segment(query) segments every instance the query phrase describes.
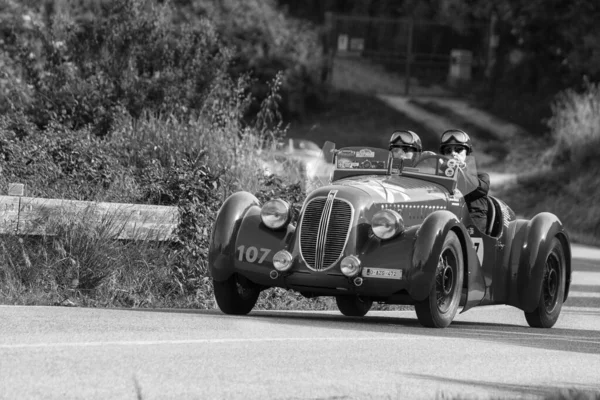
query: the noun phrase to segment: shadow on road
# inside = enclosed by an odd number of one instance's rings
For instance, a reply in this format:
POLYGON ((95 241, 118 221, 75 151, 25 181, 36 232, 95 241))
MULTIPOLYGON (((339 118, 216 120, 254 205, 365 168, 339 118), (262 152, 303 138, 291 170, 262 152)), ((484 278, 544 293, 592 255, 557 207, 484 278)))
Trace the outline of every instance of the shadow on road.
POLYGON ((574 384, 567 387, 563 386, 538 386, 522 385, 494 382, 490 382, 458 379, 422 374, 411 374, 409 373, 404 375, 410 378, 436 382, 446 387, 453 384, 460 385, 467 385, 473 387, 478 387, 488 391, 497 391, 513 393, 517 398, 524 394, 550 399, 554 398, 559 399, 576 399, 596 398, 591 396, 594 392, 600 394, 599 388, 589 385, 574 384), (582 391, 591 393, 589 398, 582 395, 577 397, 568 395, 571 392, 582 394, 582 391), (557 395, 561 395, 566 397, 553 397, 557 395))
POLYGON ((375 333, 398 333, 427 336, 480 340, 511 345, 562 351, 600 354, 600 333, 596 331, 551 328, 547 330, 507 324, 460 321, 454 321, 450 327, 443 329, 432 329, 422 327, 416 318, 391 317, 383 316, 349 317, 310 312, 294 313, 274 311, 264 311, 248 317, 268 320, 272 323, 285 324, 313 324, 317 326, 356 331, 371 331, 375 333))
MULTIPOLYGON (((134 311, 170 313, 185 313, 235 319, 260 320, 273 324, 310 326, 327 329, 380 333, 393 333, 415 335, 426 337, 441 337, 463 339, 468 339, 550 350, 586 353, 587 354, 600 354, 600 332, 589 330, 567 329, 554 328, 550 329, 537 329, 526 326, 501 323, 454 321, 448 328, 442 329, 423 328, 416 318, 405 312, 403 316, 398 317, 398 312, 389 312, 389 316, 348 317, 327 312, 303 311, 254 311, 246 316, 236 316, 224 315, 218 310, 202 310, 138 309, 134 311)), ((593 313, 597 316, 600 311, 593 313)))

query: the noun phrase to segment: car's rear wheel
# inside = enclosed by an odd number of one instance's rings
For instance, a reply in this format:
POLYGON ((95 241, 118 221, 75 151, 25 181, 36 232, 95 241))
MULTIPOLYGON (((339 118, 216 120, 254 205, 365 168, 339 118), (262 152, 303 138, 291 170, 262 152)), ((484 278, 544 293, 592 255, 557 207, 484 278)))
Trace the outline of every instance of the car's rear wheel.
POLYGON ((415 304, 415 309, 419 321, 424 327, 441 328, 449 326, 453 320, 457 312, 459 305, 462 291, 464 264, 462 249, 460 241, 455 233, 450 231, 444 241, 439 258, 435 279, 428 298, 415 304))
POLYGON ((255 305, 258 299, 260 292, 260 288, 252 282, 241 276, 235 274, 225 281, 213 281, 214 293, 217 304, 221 311, 226 314, 237 315, 244 315, 249 313, 255 305))
POLYGON ((545 268, 540 296, 537 308, 531 312, 525 312, 526 319, 530 327, 543 328, 551 328, 557 321, 561 311, 564 298, 566 279, 566 262, 562 243, 556 238, 554 238, 550 249, 546 257, 545 268))
POLYGON ((352 316, 361 317, 367 314, 367 312, 371 309, 373 302, 370 298, 354 295, 340 295, 336 297, 336 301, 338 308, 343 315, 348 316, 352 316))

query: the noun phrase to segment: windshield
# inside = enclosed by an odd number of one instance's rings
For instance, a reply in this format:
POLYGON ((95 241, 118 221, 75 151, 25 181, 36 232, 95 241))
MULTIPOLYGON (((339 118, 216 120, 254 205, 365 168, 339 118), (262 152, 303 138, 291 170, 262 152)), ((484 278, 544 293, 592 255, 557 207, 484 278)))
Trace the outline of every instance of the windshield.
POLYGON ((330 183, 335 174, 346 174, 355 172, 370 173, 387 173, 401 170, 401 175, 411 176, 418 179, 424 175, 436 176, 443 180, 449 180, 456 181, 456 188, 464 195, 474 190, 478 187, 477 169, 474 157, 468 155, 463 163, 449 157, 436 154, 431 152, 423 155, 416 161, 413 167, 406 166, 391 157, 389 150, 369 147, 348 147, 335 150, 335 143, 326 141, 321 151, 321 156, 317 158, 320 162, 312 162, 307 165, 307 174, 311 184, 311 189, 330 183))
POLYGON ((461 191, 463 195, 471 192, 478 187, 477 168, 474 156, 467 156, 464 162, 458 160, 451 157, 434 154, 421 157, 413 167, 404 167, 402 172, 409 175, 412 173, 438 176, 443 178, 456 180, 457 184, 457 189, 461 191))
POLYGON ((378 170, 386 172, 388 171, 390 158, 390 152, 387 150, 377 148, 363 147, 347 147, 339 150, 336 155, 336 163, 335 168, 338 170, 378 170))

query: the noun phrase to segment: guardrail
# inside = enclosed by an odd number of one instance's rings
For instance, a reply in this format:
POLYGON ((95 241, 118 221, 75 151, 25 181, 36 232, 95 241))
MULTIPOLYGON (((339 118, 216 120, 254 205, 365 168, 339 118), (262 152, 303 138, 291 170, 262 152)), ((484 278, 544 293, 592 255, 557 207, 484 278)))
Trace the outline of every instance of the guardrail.
POLYGON ((24 184, 10 184, 8 196, 0 196, 0 234, 37 235, 53 235, 60 222, 79 221, 93 227, 101 227, 105 229, 104 233, 116 239, 133 240, 168 241, 173 239, 175 229, 179 222, 179 214, 176 207, 120 203, 97 202, 25 197, 24 184))

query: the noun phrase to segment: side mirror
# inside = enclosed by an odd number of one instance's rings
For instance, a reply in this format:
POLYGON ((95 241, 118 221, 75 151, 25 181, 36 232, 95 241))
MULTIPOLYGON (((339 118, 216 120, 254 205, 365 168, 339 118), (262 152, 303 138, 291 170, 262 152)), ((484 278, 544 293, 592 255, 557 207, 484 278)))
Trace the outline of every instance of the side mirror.
POLYGON ((328 141, 326 141, 322 148, 322 150, 323 156, 326 162, 326 163, 331 164, 334 162, 335 150, 335 143, 328 141))

